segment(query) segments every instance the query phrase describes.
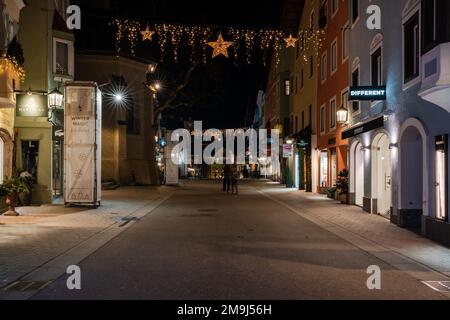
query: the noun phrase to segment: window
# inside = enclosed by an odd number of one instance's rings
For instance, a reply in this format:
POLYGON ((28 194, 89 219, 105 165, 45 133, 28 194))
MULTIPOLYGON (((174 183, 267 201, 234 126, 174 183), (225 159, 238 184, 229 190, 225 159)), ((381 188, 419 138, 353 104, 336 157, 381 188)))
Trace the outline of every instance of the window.
POLYGON ((62 76, 73 76, 74 54, 73 43, 70 41, 59 39, 54 39, 53 46, 54 44, 53 53, 53 70, 54 74, 62 76))
POLYGON ((309 105, 309 120, 308 125, 311 126, 312 126, 312 115, 313 117, 312 112, 312 105, 309 105))
POLYGON ((382 47, 380 46, 379 48, 374 51, 371 55, 371 73, 372 85, 375 86, 380 86, 383 84, 382 63, 382 47))
POLYGON ((312 55, 310 56, 309 65, 310 70, 309 78, 313 78, 314 74, 314 57, 312 55))
POLYGON ((289 80, 285 80, 284 91, 285 96, 290 96, 291 94, 291 81, 289 80))
POLYGON ((403 26, 404 38, 404 83, 408 83, 410 81, 418 77, 420 68, 420 49, 419 26, 419 13, 415 13, 403 26))
POLYGON ((333 16, 336 15, 337 12, 339 7, 339 0, 332 0, 332 14, 333 16))
POLYGON ((295 133, 297 133, 299 131, 298 128, 299 123, 298 118, 298 116, 296 116, 295 119, 295 133))
POLYGON ((422 33, 423 49, 426 51, 432 49, 437 39, 437 16, 438 18, 437 9, 438 11, 437 4, 437 0, 428 0, 422 2, 422 33))
POLYGON ((321 69, 321 81, 324 82, 326 81, 327 77, 327 53, 326 51, 322 54, 321 69))
POLYGON ((327 0, 323 2, 319 13, 319 27, 323 29, 327 27, 328 21, 328 6, 327 1, 329 0, 327 0))
POLYGON ((342 33, 342 57, 343 63, 349 56, 349 29, 348 24, 343 28, 342 33))
POLYGON ((359 15, 359 0, 351 0, 351 6, 352 20, 352 24, 354 24, 358 21, 359 15))
POLYGON ((342 105, 345 109, 349 110, 349 94, 348 90, 345 90, 342 94, 342 105))
MULTIPOLYGON (((352 75, 352 86, 359 86, 359 66, 353 70, 352 75)), ((357 113, 360 111, 359 102, 360 101, 352 101, 352 113, 357 113)))
POLYGON ((314 28, 315 15, 314 11, 312 11, 310 17, 310 29, 313 30, 314 28))
POLYGON ((337 113, 336 102, 336 98, 334 98, 334 99, 330 101, 330 129, 335 129, 336 127, 336 117, 337 113))
POLYGON ((291 115, 290 120, 290 128, 289 133, 291 134, 295 133, 293 132, 294 128, 294 117, 295 116, 291 115))
POLYGON ((300 78, 300 86, 302 90, 304 87, 304 71, 302 68, 300 78))
POLYGON ((320 112, 320 130, 321 134, 324 134, 326 130, 325 125, 326 127, 326 109, 325 105, 321 107, 320 112))
POLYGON ((305 128, 305 113, 306 112, 302 111, 301 118, 301 127, 303 131, 305 128))
POLYGON ((334 40, 331 46, 331 74, 333 74, 336 72, 337 68, 338 53, 337 48, 337 40, 338 39, 334 40))
POLYGON ((324 149, 321 153, 320 160, 320 185, 322 188, 327 187, 328 183, 328 152, 325 150, 324 149))

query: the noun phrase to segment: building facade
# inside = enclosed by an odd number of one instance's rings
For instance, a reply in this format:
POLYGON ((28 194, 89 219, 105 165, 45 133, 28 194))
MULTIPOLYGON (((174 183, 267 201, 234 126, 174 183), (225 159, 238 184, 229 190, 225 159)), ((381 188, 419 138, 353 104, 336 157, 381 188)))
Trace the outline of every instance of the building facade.
POLYGON ((21 26, 18 38, 23 47, 25 62, 26 79, 22 86, 28 91, 25 95, 33 96, 38 103, 32 105, 34 110, 21 110, 21 105, 16 107, 15 127, 16 167, 30 172, 35 178, 36 183, 32 193, 34 204, 51 203, 55 197, 61 196, 63 192, 63 137, 57 133, 63 131, 63 109, 49 111, 46 95, 53 90, 59 87, 62 92, 64 82, 74 80, 74 35, 66 28, 66 11, 69 1, 39 0, 30 0, 20 15, 21 26))
POLYGON ((16 100, 14 91, 20 89, 23 75, 21 72, 22 65, 20 47, 16 37, 19 29, 20 12, 25 6, 24 2, 20 0, 2 0, 0 3, 0 183, 3 183, 4 178, 12 176, 13 168, 14 130, 14 120, 16 100))
POLYGON ((102 136, 103 143, 102 150, 102 181, 114 181, 123 185, 139 184, 144 185, 157 184, 158 176, 156 169, 156 145, 155 136, 157 136, 154 118, 154 105, 155 101, 152 94, 143 85, 150 61, 146 61, 135 58, 119 57, 108 54, 92 54, 77 53, 76 58, 76 64, 77 68, 76 79, 80 81, 96 81, 102 88, 104 99, 103 103, 102 136), (117 95, 121 95, 121 101, 116 101, 117 95))
POLYGON ((317 146, 319 154, 316 160, 319 164, 318 192, 323 192, 336 186, 339 173, 347 168, 348 140, 342 138, 341 134, 343 127, 337 122, 337 112, 340 108, 347 105, 349 92, 348 64, 349 58, 348 33, 349 20, 348 1, 330 0, 322 0, 320 4, 318 15, 318 28, 324 31, 324 38, 323 45, 319 52, 317 83, 317 108, 316 112, 318 137, 317 146))
POLYGON ((386 86, 386 101, 353 101, 349 104, 350 126, 343 136, 350 138, 349 160, 350 174, 350 191, 352 202, 370 213, 384 215, 394 223, 418 232, 442 243, 450 244, 450 228, 448 214, 448 170, 449 166, 448 147, 448 136, 450 132, 449 78, 450 70, 449 56, 450 28, 446 18, 450 13, 450 4, 446 1, 409 0, 401 1, 362 1, 350 1, 348 9, 351 27, 349 76, 353 86, 386 86), (366 25, 366 7, 376 4, 381 8, 383 25, 381 30, 369 30, 366 25))

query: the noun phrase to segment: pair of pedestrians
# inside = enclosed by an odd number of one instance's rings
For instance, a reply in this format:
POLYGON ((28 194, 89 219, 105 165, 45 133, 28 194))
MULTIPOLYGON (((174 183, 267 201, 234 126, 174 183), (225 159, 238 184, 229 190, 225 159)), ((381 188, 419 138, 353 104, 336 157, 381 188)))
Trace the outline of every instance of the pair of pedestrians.
POLYGON ((237 170, 234 166, 230 165, 226 165, 224 169, 223 191, 229 193, 231 190, 232 194, 234 194, 238 195, 238 175, 237 170))

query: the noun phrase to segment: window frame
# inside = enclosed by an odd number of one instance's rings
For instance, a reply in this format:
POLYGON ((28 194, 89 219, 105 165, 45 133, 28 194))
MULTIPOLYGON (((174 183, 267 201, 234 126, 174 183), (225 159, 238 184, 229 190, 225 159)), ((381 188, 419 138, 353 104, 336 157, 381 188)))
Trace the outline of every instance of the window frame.
POLYGON ((330 48, 330 73, 332 77, 338 70, 338 37, 336 37, 332 42, 330 48), (333 47, 335 47, 335 49, 333 52, 333 47), (335 68, 333 69, 333 63, 335 68), (335 53, 335 55, 332 54, 335 53))
POLYGON ((351 0, 350 7, 350 16, 352 24, 352 29, 357 25, 360 19, 360 5, 359 0, 351 0), (355 20, 353 13, 354 13, 354 6, 353 8, 354 1, 356 1, 358 5, 357 12, 358 15, 357 16, 355 20))
POLYGON ((52 67, 53 74, 55 79, 60 79, 73 78, 74 76, 74 45, 73 41, 60 38, 56 37, 53 37, 53 55, 52 60, 53 69, 52 67), (57 43, 67 44, 68 63, 67 70, 68 74, 61 74, 57 73, 57 43))
POLYGON ((320 113, 319 128, 321 136, 326 134, 326 125, 327 121, 326 116, 326 104, 323 104, 320 108, 320 113))
POLYGON ((421 82, 422 70, 422 25, 421 27, 422 20, 421 13, 422 15, 421 8, 421 3, 419 2, 416 7, 409 11, 409 13, 403 17, 402 22, 402 87, 403 91, 404 91, 417 84, 421 82), (417 76, 406 81, 405 76, 406 71, 405 68, 405 24, 410 20, 417 14, 418 16, 418 44, 419 48, 418 61, 418 70, 417 76))
MULTIPOLYGON (((351 78, 351 85, 354 86, 358 86, 360 85, 361 75, 361 66, 359 62, 358 64, 352 67, 351 78), (358 71, 358 79, 357 84, 354 84, 353 82, 353 78, 355 71, 358 71)), ((351 110, 352 117, 360 114, 361 112, 361 105, 360 101, 352 101, 351 110), (358 106, 358 110, 356 111, 354 111, 353 105, 356 103, 358 106)))
POLYGON ((329 107, 329 129, 331 133, 337 129, 337 109, 338 111, 337 104, 337 98, 335 95, 331 100, 330 98, 329 107), (332 104, 334 101, 334 126, 332 126, 333 112, 332 104))
POLYGON ((342 46, 342 50, 341 48, 342 56, 342 64, 349 60, 350 52, 350 34, 349 21, 347 21, 343 28, 342 33, 342 42, 341 40, 342 46), (347 40, 347 43, 345 43, 345 40, 347 40), (347 52, 344 51, 347 49, 347 52))
POLYGON ((324 50, 324 51, 321 56, 321 83, 323 84, 327 81, 328 75, 328 63, 327 50, 324 50), (324 64, 324 60, 325 58, 325 62, 324 64))

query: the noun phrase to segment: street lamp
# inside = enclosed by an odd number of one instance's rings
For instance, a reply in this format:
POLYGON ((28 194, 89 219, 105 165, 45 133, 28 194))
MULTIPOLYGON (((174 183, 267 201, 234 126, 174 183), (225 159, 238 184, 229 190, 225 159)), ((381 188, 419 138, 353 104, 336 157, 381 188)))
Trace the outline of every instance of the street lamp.
POLYGON ((347 123, 348 119, 348 110, 342 105, 337 112, 337 122, 341 125, 345 125, 347 123))
POLYGON ((62 93, 56 88, 48 94, 49 104, 50 109, 52 110, 61 109, 63 106, 63 99, 64 97, 62 93))

